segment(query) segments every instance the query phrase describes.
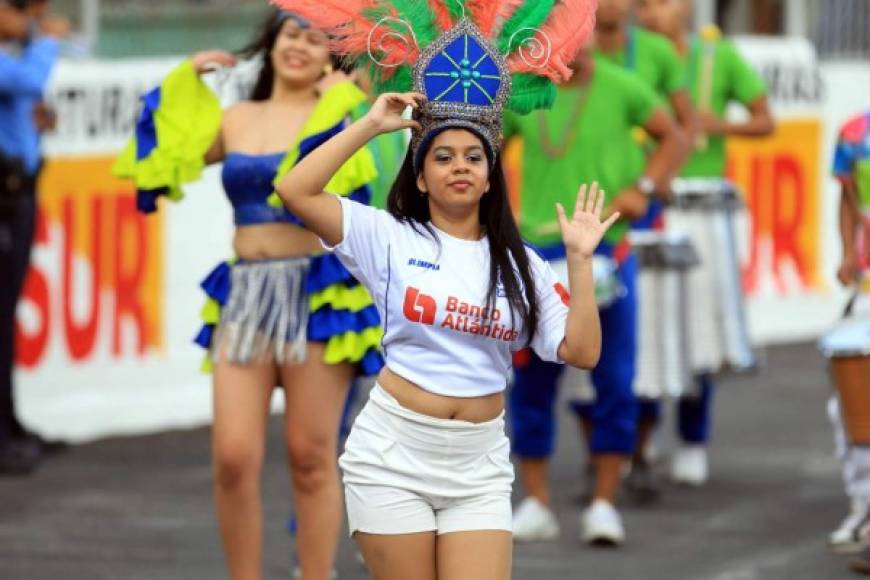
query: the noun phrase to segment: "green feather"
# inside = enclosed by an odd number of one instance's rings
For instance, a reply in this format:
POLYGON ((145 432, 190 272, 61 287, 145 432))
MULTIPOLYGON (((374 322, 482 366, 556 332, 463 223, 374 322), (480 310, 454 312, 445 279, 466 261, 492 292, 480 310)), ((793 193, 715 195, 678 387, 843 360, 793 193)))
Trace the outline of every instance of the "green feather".
MULTIPOLYGON (((377 8, 364 11, 365 17, 372 22, 376 22, 386 16, 394 16, 410 24, 420 46, 425 47, 435 40, 441 32, 436 23, 435 17, 427 2, 419 0, 391 0, 382 4, 377 8)), ((408 28, 395 21, 388 21, 385 25, 404 36, 409 36, 408 28)))
MULTIPOLYGON (((446 5, 450 14, 455 22, 458 22, 463 16, 463 14, 469 14, 469 11, 465 4, 464 0, 442 0, 442 3, 446 5)), ((427 4, 429 3, 424 0, 420 3, 427 4)))
POLYGON ((549 79, 526 73, 512 75, 512 92, 507 107, 518 114, 526 114, 537 109, 549 109, 555 101, 556 95, 556 87, 549 79))
POLYGON ((377 79, 373 84, 373 94, 381 94, 387 92, 399 92, 401 93, 411 91, 413 86, 413 81, 412 70, 410 66, 405 65, 395 68, 393 75, 387 79, 376 77, 377 79))
POLYGON ((556 0, 527 0, 507 21, 500 32, 497 43, 500 51, 506 55, 526 40, 534 35, 534 30, 522 30, 526 29, 537 29, 544 23, 551 12, 556 0), (518 34, 511 44, 511 37, 520 30, 518 34))

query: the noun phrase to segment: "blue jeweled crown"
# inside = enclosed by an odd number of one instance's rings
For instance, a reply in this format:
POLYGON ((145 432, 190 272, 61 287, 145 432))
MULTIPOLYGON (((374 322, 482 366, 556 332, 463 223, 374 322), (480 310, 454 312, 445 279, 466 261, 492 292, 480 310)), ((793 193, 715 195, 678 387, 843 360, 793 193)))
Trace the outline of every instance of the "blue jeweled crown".
POLYGON ((475 25, 467 19, 462 19, 451 29, 437 38, 420 56, 413 70, 413 89, 426 96, 426 101, 417 111, 415 117, 421 124, 422 130, 414 133, 411 144, 414 153, 415 167, 419 167, 420 156, 428 144, 438 133, 449 128, 463 127, 474 132, 486 142, 491 164, 501 147, 501 124, 503 111, 511 92, 511 77, 503 57, 482 35, 475 25))

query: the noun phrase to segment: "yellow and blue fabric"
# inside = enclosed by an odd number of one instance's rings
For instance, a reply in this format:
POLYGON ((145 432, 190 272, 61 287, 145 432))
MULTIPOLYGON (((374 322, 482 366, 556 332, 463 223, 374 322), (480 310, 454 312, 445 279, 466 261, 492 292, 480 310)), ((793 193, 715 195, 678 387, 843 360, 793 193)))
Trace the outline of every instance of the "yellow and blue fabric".
MULTIPOLYGON (((312 256, 305 287, 308 296, 310 312, 307 337, 309 341, 326 343, 324 361, 328 364, 347 362, 358 364, 361 375, 375 375, 383 365, 379 349, 383 333, 377 311, 369 293, 332 254, 312 256)), ((349 114, 365 100, 365 94, 351 83, 342 83, 331 88, 324 94, 290 150, 279 159, 277 155, 263 156, 256 170, 259 200, 251 200, 252 206, 239 213, 240 206, 236 208, 236 222, 257 223, 280 221, 305 226, 300 219, 282 207, 279 197, 273 193, 264 200, 264 183, 273 184, 318 146, 342 130, 349 114)), ((368 204, 371 198, 369 183, 376 178, 377 172, 371 152, 364 148, 352 157, 327 184, 326 191, 368 204)), ((207 349, 211 347, 215 329, 220 320, 220 307, 226 303, 231 291, 231 263, 221 263, 200 284, 209 298, 202 312, 204 325, 194 341, 207 349)), ((233 183, 234 190, 242 184, 233 183)))
POLYGON ((162 195, 178 202, 183 196, 182 185, 198 180, 205 165, 205 156, 219 134, 221 124, 222 112, 218 97, 201 81, 190 60, 186 60, 171 71, 159 86, 142 97, 143 107, 135 128, 135 134, 115 164, 113 173, 118 177, 134 179, 137 191, 137 207, 141 212, 150 213, 157 209, 156 199, 162 195))

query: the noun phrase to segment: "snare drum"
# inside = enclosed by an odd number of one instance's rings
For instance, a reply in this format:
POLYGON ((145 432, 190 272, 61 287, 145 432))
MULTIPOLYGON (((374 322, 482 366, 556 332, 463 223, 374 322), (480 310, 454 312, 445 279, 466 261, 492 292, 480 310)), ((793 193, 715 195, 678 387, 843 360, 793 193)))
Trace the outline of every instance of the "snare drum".
POLYGON ((831 374, 840 399, 840 407, 848 438, 853 445, 870 445, 870 314, 844 320, 820 340, 819 347, 823 354, 830 359, 831 374))
POLYGON ((638 261, 638 347, 634 388, 635 394, 640 398, 657 399, 691 394, 694 387, 690 355, 692 344, 687 314, 693 298, 688 282, 688 273, 698 265, 698 257, 690 240, 684 235, 654 231, 632 231, 630 235, 631 244, 638 261))
POLYGON ((668 231, 679 231, 687 234, 697 250, 701 265, 688 276, 693 300, 689 316, 693 345, 692 364, 694 372, 716 372, 725 364, 736 370, 746 370, 756 366, 756 359, 749 339, 735 231, 735 217, 744 209, 739 193, 729 181, 720 179, 679 179, 673 183, 673 196, 665 217, 668 231))

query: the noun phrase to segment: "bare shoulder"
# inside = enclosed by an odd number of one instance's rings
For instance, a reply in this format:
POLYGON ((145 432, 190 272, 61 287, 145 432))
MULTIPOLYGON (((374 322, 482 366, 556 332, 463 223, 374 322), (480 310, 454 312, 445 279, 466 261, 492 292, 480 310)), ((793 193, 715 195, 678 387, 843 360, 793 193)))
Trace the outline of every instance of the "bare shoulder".
POLYGON ((258 114, 262 109, 264 103, 252 101, 241 101, 232 105, 225 110, 224 115, 225 123, 230 124, 242 122, 249 120, 258 114))

